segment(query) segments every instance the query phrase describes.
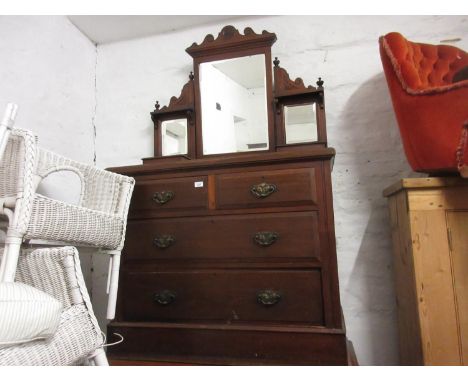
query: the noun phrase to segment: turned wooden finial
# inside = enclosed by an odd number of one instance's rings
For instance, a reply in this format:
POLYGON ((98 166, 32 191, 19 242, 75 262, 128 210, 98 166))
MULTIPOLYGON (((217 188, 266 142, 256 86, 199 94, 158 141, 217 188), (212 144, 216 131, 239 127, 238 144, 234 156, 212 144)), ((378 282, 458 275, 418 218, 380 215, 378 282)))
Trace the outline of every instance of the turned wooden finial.
POLYGON ((322 89, 324 82, 321 78, 322 77, 319 77, 317 82, 316 83, 320 89, 321 87, 322 89))
POLYGON ((280 60, 279 62, 278 57, 275 57, 275 60, 273 62, 275 67, 278 67, 280 63, 280 60))
POLYGON ((160 108, 159 100, 158 102, 157 100, 155 104, 154 107, 155 105, 155 110, 159 110, 160 108))

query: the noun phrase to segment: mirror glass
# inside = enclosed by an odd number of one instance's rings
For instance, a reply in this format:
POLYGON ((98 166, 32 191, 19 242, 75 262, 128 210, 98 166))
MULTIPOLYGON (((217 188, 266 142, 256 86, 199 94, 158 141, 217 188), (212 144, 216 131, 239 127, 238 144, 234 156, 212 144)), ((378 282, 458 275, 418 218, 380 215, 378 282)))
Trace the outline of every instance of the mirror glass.
POLYGON ((200 84, 203 150, 204 155, 213 154, 262 150, 268 149, 268 120, 267 107, 265 54, 201 63, 199 69, 199 80, 200 84))
POLYGON ((317 141, 318 138, 317 133, 316 110, 315 102, 309 104, 284 106, 284 116, 286 139, 286 144, 313 142, 317 141))
POLYGON ((162 150, 162 156, 179 155, 183 154, 187 154, 187 118, 177 119, 162 121, 161 124, 162 150))

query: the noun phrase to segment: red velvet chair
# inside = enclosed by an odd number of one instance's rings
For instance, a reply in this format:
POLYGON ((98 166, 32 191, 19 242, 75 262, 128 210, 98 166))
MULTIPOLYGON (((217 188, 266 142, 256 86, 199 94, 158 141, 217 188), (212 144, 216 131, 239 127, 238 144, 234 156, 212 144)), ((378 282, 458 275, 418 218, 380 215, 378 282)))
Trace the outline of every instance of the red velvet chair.
POLYGON ((460 173, 463 177, 468 178, 468 121, 466 121, 464 127, 458 151, 457 152, 458 166, 460 173))
POLYGON ((465 173, 468 165, 468 139, 463 136, 463 123, 468 120, 468 80, 466 76, 468 64, 468 53, 455 47, 444 45, 432 45, 412 42, 405 39, 401 34, 393 32, 379 38, 380 54, 407 158, 414 171, 434 174, 460 171, 464 168, 465 173))

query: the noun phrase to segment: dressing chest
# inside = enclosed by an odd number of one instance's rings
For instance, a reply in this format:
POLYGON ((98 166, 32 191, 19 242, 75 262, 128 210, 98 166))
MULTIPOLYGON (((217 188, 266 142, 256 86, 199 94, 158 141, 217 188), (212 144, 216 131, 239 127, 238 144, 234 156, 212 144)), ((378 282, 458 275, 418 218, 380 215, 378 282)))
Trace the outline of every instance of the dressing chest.
POLYGON ((130 211, 120 276, 117 317, 108 327, 108 335, 120 334, 126 339, 120 344, 107 349, 111 360, 235 365, 262 364, 344 365, 349 363, 349 344, 346 338, 339 293, 333 215, 331 173, 335 150, 327 147, 323 82, 319 79, 316 87, 306 87, 301 79, 291 80, 276 58, 272 66, 270 49, 277 37, 272 33, 255 34, 249 27, 242 34, 229 25, 215 38, 209 34, 200 45, 195 44, 186 50, 194 59, 194 69, 179 98, 173 97, 168 105, 160 109, 159 103, 151 114, 155 127, 155 158, 145 158, 142 165, 114 168, 110 170, 135 177, 136 184, 130 211), (252 70, 252 76, 247 76, 245 70, 252 70))

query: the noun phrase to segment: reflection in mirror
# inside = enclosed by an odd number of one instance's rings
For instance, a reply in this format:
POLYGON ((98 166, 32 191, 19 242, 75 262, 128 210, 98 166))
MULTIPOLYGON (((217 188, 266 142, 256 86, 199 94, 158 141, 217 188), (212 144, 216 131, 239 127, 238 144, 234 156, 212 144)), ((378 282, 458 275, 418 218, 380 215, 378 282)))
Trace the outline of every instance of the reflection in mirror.
POLYGON ((316 112, 315 103, 309 104, 284 106, 284 119, 286 139, 286 144, 313 142, 317 141, 317 131, 316 112))
POLYGON ((265 55, 261 54, 225 60, 201 63, 199 69, 203 142, 203 151, 204 155, 213 154, 262 150, 268 149, 268 125, 266 91, 266 76, 265 55))
POLYGON ((162 150, 162 156, 178 155, 187 154, 187 119, 175 119, 173 120, 167 120, 161 122, 162 150))

